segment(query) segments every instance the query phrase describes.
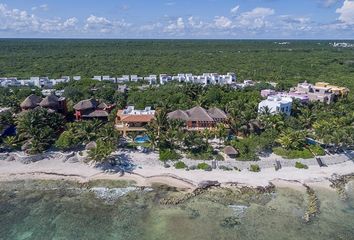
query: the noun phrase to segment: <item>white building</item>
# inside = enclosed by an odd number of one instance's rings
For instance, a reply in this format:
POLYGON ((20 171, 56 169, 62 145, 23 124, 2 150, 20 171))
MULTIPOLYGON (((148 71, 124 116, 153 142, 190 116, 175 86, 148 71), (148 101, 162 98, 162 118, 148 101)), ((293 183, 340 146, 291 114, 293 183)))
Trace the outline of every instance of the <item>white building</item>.
POLYGON ((160 84, 162 85, 171 81, 172 81, 172 77, 170 75, 164 74, 160 74, 159 78, 160 80, 160 84))
POLYGON ((94 76, 92 79, 92 80, 101 81, 102 81, 102 76, 94 76))
POLYGON ((149 75, 148 77, 144 77, 144 80, 149 82, 150 85, 158 83, 157 82, 157 75, 149 75))
POLYGON ((102 76, 102 81, 108 81, 114 83, 116 83, 116 78, 114 77, 106 76, 102 76))
POLYGON ((284 97, 277 95, 273 95, 275 96, 268 96, 268 98, 267 99, 260 102, 258 108, 258 112, 260 113, 266 109, 268 108, 270 112, 270 113, 275 114, 281 113, 287 115, 288 117, 291 113, 293 99, 290 97, 284 97))
POLYGON ((73 76, 73 80, 78 81, 82 80, 81 79, 81 76, 73 76))
POLYGON ((143 110, 138 110, 134 108, 136 107, 132 106, 128 106, 127 108, 123 110, 123 114, 126 115, 155 115, 155 110, 152 110, 151 107, 147 107, 143 110))

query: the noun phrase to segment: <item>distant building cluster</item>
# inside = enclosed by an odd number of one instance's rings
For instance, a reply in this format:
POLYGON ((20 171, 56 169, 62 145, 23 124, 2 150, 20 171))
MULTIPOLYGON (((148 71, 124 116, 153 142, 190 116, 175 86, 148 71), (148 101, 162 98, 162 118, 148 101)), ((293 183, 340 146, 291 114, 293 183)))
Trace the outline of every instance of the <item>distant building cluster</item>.
POLYGON ((335 42, 334 43, 330 43, 330 45, 334 46, 332 47, 341 48, 353 48, 354 46, 354 44, 345 42, 338 42, 340 43, 335 42))
POLYGON ((204 73, 201 75, 194 75, 190 73, 184 74, 186 73, 180 73, 176 75, 162 74, 158 75, 160 76, 155 75, 151 75, 143 77, 136 75, 124 75, 121 77, 117 77, 117 78, 109 76, 95 76, 91 79, 99 81, 110 81, 115 83, 136 82, 144 80, 150 83, 148 84, 160 84, 162 85, 172 81, 192 83, 196 83, 205 85, 216 84, 224 85, 228 85, 236 83, 237 78, 235 73, 228 73, 224 75, 215 73, 204 73))
MULTIPOLYGON (((155 84, 159 84, 163 85, 173 81, 183 83, 192 83, 206 85, 231 85, 237 88, 243 88, 249 86, 253 86, 254 82, 251 80, 246 80, 242 83, 237 83, 237 77, 235 73, 230 72, 226 74, 210 73, 204 73, 201 75, 196 75, 189 73, 180 73, 176 75, 163 74, 157 75, 151 75, 143 77, 136 75, 124 75, 120 77, 113 77, 108 75, 100 76, 94 76, 90 79, 97 81, 108 81, 114 83, 122 83, 133 82, 146 81, 151 85, 155 84)), ((15 77, 5 78, 0 78, 0 86, 7 87, 18 87, 23 86, 36 87, 45 89, 49 89, 53 88, 56 84, 68 82, 72 80, 77 81, 81 80, 81 76, 64 76, 58 79, 51 79, 48 77, 31 77, 28 79, 19 79, 15 77)))
MULTIPOLYGON (((47 77, 31 77, 28 79, 19 79, 15 77, 5 78, 0 78, 0 86, 5 87, 16 87, 25 86, 43 88, 51 88, 59 83, 68 82, 71 80, 71 77, 67 76, 64 76, 58 79, 50 79, 47 77)), ((72 79, 75 80, 81 80, 81 76, 74 76, 72 79)))
POLYGON ((318 82, 314 84, 311 84, 306 82, 300 83, 295 87, 291 88, 289 92, 278 92, 274 90, 270 89, 266 89, 261 91, 261 96, 268 99, 262 101, 259 105, 259 113, 267 109, 272 113, 283 113, 287 115, 290 115, 293 100, 297 100, 303 103, 314 102, 321 102, 327 104, 331 104, 339 98, 347 96, 349 92, 349 88, 334 85, 324 82, 318 82))

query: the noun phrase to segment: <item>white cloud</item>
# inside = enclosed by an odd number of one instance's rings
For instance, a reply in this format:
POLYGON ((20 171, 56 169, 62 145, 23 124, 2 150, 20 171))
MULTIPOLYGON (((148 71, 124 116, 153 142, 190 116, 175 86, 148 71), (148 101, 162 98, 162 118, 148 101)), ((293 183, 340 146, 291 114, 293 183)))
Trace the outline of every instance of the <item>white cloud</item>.
POLYGON ((239 17, 237 18, 237 22, 238 26, 254 29, 262 28, 270 25, 271 23, 265 19, 275 14, 275 10, 274 9, 258 7, 250 11, 241 13, 239 17))
POLYGON ((0 4, 0 29, 1 31, 22 33, 25 32, 43 33, 61 31, 67 31, 73 29, 76 25, 78 21, 76 18, 70 18, 66 20, 56 19, 43 19, 38 17, 33 14, 29 14, 28 12, 17 9, 9 9, 5 4, 0 4))
POLYGON ((122 28, 130 26, 130 24, 125 22, 124 20, 118 21, 111 21, 104 17, 99 17, 94 15, 90 15, 86 20, 86 24, 84 26, 84 30, 89 31, 105 33, 107 33, 122 29, 122 28))
POLYGON ((204 27, 205 26, 204 22, 193 16, 192 16, 188 18, 188 25, 193 29, 200 29, 204 27))
POLYGON ((230 10, 230 11, 232 15, 236 15, 236 14, 239 10, 240 6, 238 5, 234 7, 230 10))
POLYGON ((32 7, 31 10, 33 11, 40 10, 44 11, 48 11, 49 8, 47 4, 41 4, 43 5, 32 7))
POLYGON ((224 16, 216 16, 214 19, 214 24, 216 28, 222 29, 231 28, 232 26, 232 21, 228 18, 224 16))
POLYGON ((182 17, 178 17, 176 21, 170 21, 168 25, 166 26, 164 30, 165 32, 174 33, 181 32, 185 30, 185 25, 184 21, 182 17))
POLYGON ((173 1, 169 2, 166 2, 165 5, 168 6, 173 6, 177 3, 175 2, 171 2, 173 1))
POLYGON ((302 31, 308 31, 313 30, 313 23, 310 18, 306 17, 296 17, 285 15, 281 16, 279 16, 280 21, 276 21, 278 22, 278 26, 275 27, 279 29, 280 30, 286 30, 291 32, 302 31))
POLYGON ((345 0, 342 7, 337 9, 336 12, 336 13, 340 14, 339 18, 338 19, 342 22, 349 25, 354 24, 354 1, 350 0, 345 0))

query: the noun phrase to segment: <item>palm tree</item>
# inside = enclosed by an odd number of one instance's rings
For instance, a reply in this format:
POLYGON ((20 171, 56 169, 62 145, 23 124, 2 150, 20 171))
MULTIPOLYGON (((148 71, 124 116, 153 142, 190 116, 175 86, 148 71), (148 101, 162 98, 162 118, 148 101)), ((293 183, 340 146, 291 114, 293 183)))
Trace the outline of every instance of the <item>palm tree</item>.
POLYGON ((314 115, 313 111, 310 110, 306 108, 302 110, 300 116, 299 114, 299 119, 301 122, 304 128, 309 129, 312 125, 315 120, 316 120, 316 116, 314 115))
POLYGON ((154 121, 153 121, 155 124, 157 132, 157 136, 160 137, 162 131, 165 130, 166 127, 168 123, 167 114, 167 112, 165 108, 160 108, 162 109, 157 110, 154 121))
POLYGON ((282 132, 279 137, 276 141, 277 142, 285 149, 288 150, 293 149, 295 150, 303 148, 305 145, 305 141, 306 135, 305 131, 294 131, 290 129, 286 129, 288 130, 282 132))
POLYGON ((6 147, 10 148, 11 149, 15 149, 17 147, 18 141, 16 137, 14 136, 10 136, 8 137, 7 137, 3 140, 6 147))
POLYGON ((155 131, 150 129, 150 130, 147 131, 146 134, 149 138, 149 144, 151 147, 153 151, 157 148, 158 144, 158 139, 157 135, 155 131))
POLYGON ((206 130, 203 130, 202 135, 205 140, 205 143, 208 147, 209 145, 209 140, 212 136, 212 132, 208 129, 204 129, 206 130))
POLYGON ((109 160, 109 157, 111 154, 115 149, 114 143, 107 141, 98 140, 96 143, 97 145, 95 148, 91 149, 88 152, 88 158, 96 162, 105 162, 109 160))
POLYGON ((224 143, 227 136, 226 137, 227 133, 227 130, 224 124, 220 123, 218 125, 217 123, 216 130, 216 134, 219 139, 219 143, 221 144, 223 142, 224 143))

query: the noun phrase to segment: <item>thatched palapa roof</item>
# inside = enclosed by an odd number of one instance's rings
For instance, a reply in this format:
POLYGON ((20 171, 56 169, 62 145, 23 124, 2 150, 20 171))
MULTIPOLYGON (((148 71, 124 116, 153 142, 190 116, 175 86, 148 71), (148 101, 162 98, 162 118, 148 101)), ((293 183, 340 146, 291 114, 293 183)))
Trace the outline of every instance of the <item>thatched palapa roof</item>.
POLYGON ((187 113, 184 111, 180 110, 176 110, 176 111, 169 113, 168 116, 169 119, 178 120, 188 121, 189 117, 187 113))
POLYGON ((198 106, 191 109, 185 111, 181 110, 177 110, 168 114, 168 118, 171 119, 176 119, 186 121, 207 122, 212 122, 217 121, 221 119, 227 119, 227 116, 225 112, 218 108, 212 108, 208 110, 206 110, 203 108, 199 106, 198 106))
POLYGON ((214 120, 214 119, 210 117, 207 111, 203 108, 199 106, 198 106, 186 111, 189 116, 189 121, 207 122, 213 122, 214 120))
POLYGON ((56 96, 52 94, 46 97, 41 101, 39 105, 44 108, 57 109, 59 106, 59 100, 57 96, 56 98, 56 96))
POLYGON ((224 148, 224 153, 229 156, 235 156, 239 154, 239 153, 236 149, 231 146, 228 146, 224 148))
POLYGON ((109 116, 108 112, 103 110, 95 110, 87 114, 83 115, 83 117, 96 118, 104 117, 104 118, 109 116))
POLYGON ((225 112, 220 109, 215 107, 216 108, 212 108, 208 110, 208 112, 209 116, 213 118, 214 119, 227 119, 227 116, 225 112))
POLYGON ((21 103, 20 107, 24 109, 33 109, 37 107, 42 100, 42 98, 37 96, 33 94, 29 96, 21 103))
POLYGON ((87 100, 83 100, 74 105, 74 109, 79 111, 92 109, 96 109, 99 104, 97 100, 93 99, 89 99, 87 100))
POLYGON ((100 103, 97 107, 99 109, 104 109, 108 108, 108 105, 105 103, 104 102, 100 103))

